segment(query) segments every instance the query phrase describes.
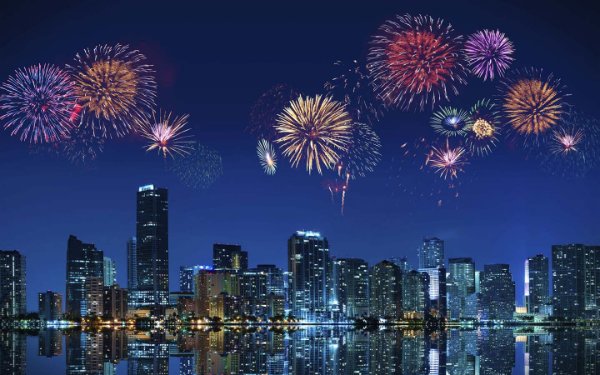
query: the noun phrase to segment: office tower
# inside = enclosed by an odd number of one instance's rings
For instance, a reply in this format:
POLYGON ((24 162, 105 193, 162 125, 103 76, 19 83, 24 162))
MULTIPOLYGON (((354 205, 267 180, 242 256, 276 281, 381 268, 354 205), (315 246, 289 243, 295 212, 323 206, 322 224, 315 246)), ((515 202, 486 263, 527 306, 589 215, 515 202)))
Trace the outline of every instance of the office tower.
POLYGON ((88 309, 87 303, 88 299, 88 291, 86 288, 86 280, 89 286, 95 285, 87 280, 93 277, 103 283, 103 251, 97 250, 94 244, 84 243, 71 234, 68 240, 67 250, 66 305, 65 313, 72 317, 77 317, 86 316, 88 309))
POLYGON ((584 311, 584 317, 588 319, 600 319, 600 246, 586 246, 584 256, 584 311))
POLYGON ((515 285, 510 272, 508 264, 494 264, 492 265, 485 265, 481 281, 482 306, 483 312, 483 320, 512 320, 515 309, 515 285))
POLYGON ((547 312, 548 308, 547 307, 550 302, 549 291, 549 265, 548 258, 541 254, 528 258, 525 262, 525 289, 524 293, 525 299, 525 303, 528 313, 539 314, 547 312))
POLYGON ((15 317, 26 314, 26 257, 22 255, 16 250, 0 250, 0 318, 15 317))
POLYGON ((418 269, 419 272, 427 274, 429 279, 429 288, 428 293, 429 295, 428 312, 431 316, 438 318, 443 318, 447 316, 447 306, 446 275, 446 271, 444 267, 437 268, 428 268, 418 269))
POLYGON ((267 316, 266 308, 267 298, 267 275, 264 273, 251 268, 238 274, 239 286, 239 295, 242 299, 243 309, 245 314, 249 315, 265 317, 267 316))
POLYGON ((196 275, 202 270, 213 270, 212 266, 202 265, 196 265, 194 266, 188 266, 190 267, 182 266, 180 267, 179 282, 180 292, 190 293, 194 293, 194 280, 196 275))
POLYGON ((219 270, 242 271, 248 269, 248 253, 242 250, 241 245, 221 244, 213 244, 213 267, 215 270, 219 270))
POLYGON ((97 277, 94 276, 86 278, 84 285, 86 294, 85 303, 85 315, 103 316, 103 277, 97 277))
POLYGON ((105 286, 109 286, 115 284, 116 284, 116 266, 114 260, 108 257, 104 257, 103 260, 103 282, 105 286))
POLYGON ((398 319, 403 318, 402 309, 402 272, 398 266, 385 260, 373 266, 370 277, 370 315, 381 318, 398 319))
POLYGON ((349 318, 355 317, 366 316, 369 312, 369 267, 367 262, 361 259, 351 258, 340 258, 334 261, 336 265, 337 291, 337 298, 342 314, 349 318))
POLYGON ((449 258, 449 273, 447 281, 447 292, 448 314, 448 319, 460 319, 465 317, 466 301, 468 296, 475 293, 475 266, 472 258, 449 258))
POLYGON ((402 280, 403 280, 402 289, 402 305, 404 317, 408 319, 412 318, 421 319, 425 317, 425 313, 427 312, 429 303, 429 276, 430 275, 413 270, 403 273, 402 280))
POLYGON ((321 321, 329 319, 330 305, 330 291, 332 280, 332 267, 329 252, 328 241, 319 232, 305 231, 296 231, 288 241, 288 269, 290 276, 289 296, 291 307, 291 314, 303 320, 314 321, 321 321))
POLYGON ((120 288, 118 284, 115 284, 108 286, 103 287, 103 314, 105 318, 114 319, 125 319, 128 311, 128 290, 126 289, 120 288))
POLYGON ((558 245, 552 246, 553 299, 553 316, 573 319, 582 318, 585 304, 584 297, 584 264, 585 246, 580 244, 572 244, 568 245, 558 245))
POLYGON ((62 315, 62 296, 58 293, 50 291, 47 291, 42 293, 38 293, 39 313, 40 319, 47 321, 52 321, 61 319, 62 315))
POLYGON ((400 268, 402 272, 406 272, 410 271, 411 268, 407 258, 405 257, 392 257, 388 259, 389 261, 395 264, 400 268))
POLYGON ((127 250, 127 286, 130 291, 137 289, 137 242, 136 237, 131 237, 127 242, 126 246, 127 250))
POLYGON ((135 308, 150 308, 156 314, 162 314, 168 304, 169 288, 168 239, 168 193, 166 188, 155 188, 153 184, 139 187, 137 195, 136 235, 137 287, 129 292, 135 308))
POLYGON ((44 329, 39 332, 38 347, 38 355, 50 358, 56 356, 62 355, 62 331, 55 329, 44 329))
POLYGON ((419 269, 432 268, 444 267, 444 241, 434 237, 430 238, 424 238, 422 246, 419 249, 418 255, 419 257, 419 269))
POLYGON ((258 271, 266 274, 267 280, 267 294, 272 294, 276 295, 281 296, 285 295, 284 284, 284 273, 282 269, 271 264, 260 264, 256 266, 256 271, 258 271))

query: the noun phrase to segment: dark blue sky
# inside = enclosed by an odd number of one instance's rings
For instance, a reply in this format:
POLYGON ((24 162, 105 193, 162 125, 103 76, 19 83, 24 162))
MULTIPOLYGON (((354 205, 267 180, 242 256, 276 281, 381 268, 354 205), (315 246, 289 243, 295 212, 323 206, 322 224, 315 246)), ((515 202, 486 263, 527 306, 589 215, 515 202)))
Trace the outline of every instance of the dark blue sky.
MULTIPOLYGON (((123 4, 71 1, 60 6, 26 1, 0 12, 0 80, 4 80, 17 68, 43 62, 61 65, 70 62, 76 51, 102 43, 127 43, 145 53, 157 71, 159 107, 189 115, 196 139, 222 152, 225 175, 208 190, 195 191, 185 188, 168 172, 159 156, 142 151, 143 142, 133 137, 110 142, 95 165, 80 169, 60 160, 30 154, 28 147, 4 131, 0 132, 0 249, 20 249, 28 258, 28 308, 36 309, 37 292, 48 288, 64 293, 66 246, 69 233, 95 244, 118 263, 118 281, 126 286, 125 241, 135 233, 135 194, 139 185, 150 183, 169 188, 171 288, 176 289, 179 265, 210 264, 213 242, 241 243, 250 254, 250 263, 286 263, 286 239, 297 229, 317 229, 329 238, 332 255, 364 258, 371 262, 393 256, 407 256, 416 265, 416 250, 423 236, 435 235, 446 240, 446 257, 473 256, 479 269, 486 263, 505 262, 511 265, 521 303, 524 257, 541 252, 549 255, 550 244, 570 242, 600 243, 598 183, 600 175, 597 171, 585 179, 570 180, 545 174, 524 152, 502 145, 492 157, 472 161, 461 181, 460 198, 448 200, 439 208, 435 198, 406 193, 399 183, 414 191, 431 191, 431 177, 398 169, 399 145, 428 133, 428 113, 390 113, 376 128, 382 138, 384 160, 374 174, 352 183, 344 217, 330 200, 319 176, 308 176, 303 169, 290 169, 284 161, 274 178, 263 174, 255 155, 255 139, 244 132, 250 106, 261 93, 276 83, 287 83, 308 94, 319 93, 334 61, 365 57, 370 37, 381 23, 398 13, 424 13, 450 21, 459 33, 468 34, 482 28, 500 28, 516 44, 516 66, 537 66, 553 72, 568 86, 569 102, 590 115, 600 116, 597 105, 600 26, 596 22, 596 13, 583 3, 522 2, 430 2, 402 1, 328 2, 327 6, 316 2, 244 2, 210 6, 196 1, 191 5, 145 2, 123 4)), ((477 98, 495 95, 495 85, 471 79, 453 103, 467 108, 477 98)))

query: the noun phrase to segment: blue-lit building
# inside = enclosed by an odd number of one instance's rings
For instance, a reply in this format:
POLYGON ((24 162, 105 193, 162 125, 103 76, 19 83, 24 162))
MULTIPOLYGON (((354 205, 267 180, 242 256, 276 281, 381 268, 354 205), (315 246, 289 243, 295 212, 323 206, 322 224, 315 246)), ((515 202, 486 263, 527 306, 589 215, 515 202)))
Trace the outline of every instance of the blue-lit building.
POLYGON ((466 317, 465 313, 467 297, 475 292, 475 264, 471 258, 449 258, 449 265, 447 283, 448 319, 460 319, 466 317))
POLYGON ((63 311, 62 308, 62 296, 58 293, 51 291, 47 291, 42 293, 38 293, 38 301, 39 313, 40 319, 47 321, 52 321, 61 319, 63 311))
MULTIPOLYGON (((100 300, 102 297, 101 291, 104 277, 103 268, 103 252, 97 249, 94 244, 84 243, 74 236, 70 235, 68 240, 67 253, 66 297, 66 306, 65 313, 72 317, 78 317, 85 316, 90 311, 95 310, 96 306, 92 310, 88 303, 92 289, 96 292, 99 284, 100 294, 100 300)), ((97 305, 97 293, 93 293, 92 296, 97 305)))
POLYGON ((524 293, 527 312, 531 314, 545 314, 549 309, 550 300, 549 289, 549 262, 547 257, 541 254, 528 258, 525 262, 525 288, 524 293))
POLYGON ((126 242, 127 258, 127 286, 130 291, 137 290, 137 241, 136 237, 132 237, 126 242))
POLYGON ((446 317, 447 313, 446 274, 444 255, 444 241, 435 237, 430 238, 424 238, 421 246, 418 251, 419 263, 419 272, 427 273, 429 277, 429 312, 432 316, 440 318, 446 317))
POLYGON ((9 317, 15 317, 26 313, 26 257, 15 250, 0 250, 0 318, 9 317))
POLYGON ((374 265, 371 270, 370 279, 370 315, 380 318, 399 319, 403 318, 402 307, 402 272, 398 266, 386 260, 374 265))
POLYGON ((336 286, 337 290, 336 294, 337 300, 341 313, 348 318, 366 316, 369 312, 369 267, 367 262, 363 259, 351 258, 339 258, 334 261, 336 273, 336 286))
POLYGON ((195 289, 195 276, 202 270, 212 270, 213 268, 212 266, 204 265, 195 265, 193 266, 181 266, 179 276, 179 288, 180 292, 194 293, 195 289))
POLYGON ((485 265, 483 273, 481 277, 481 298, 482 320, 512 320, 515 312, 515 284, 512 278, 508 264, 494 264, 490 265, 485 265))

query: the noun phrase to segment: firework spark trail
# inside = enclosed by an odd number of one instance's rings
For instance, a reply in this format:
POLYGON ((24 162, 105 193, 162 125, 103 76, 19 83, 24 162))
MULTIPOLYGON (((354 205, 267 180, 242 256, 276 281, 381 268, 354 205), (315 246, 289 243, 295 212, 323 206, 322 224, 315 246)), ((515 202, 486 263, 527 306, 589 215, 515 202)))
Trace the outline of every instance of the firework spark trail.
POLYGON ((381 151, 382 145, 379 137, 371 127, 366 124, 355 121, 352 125, 352 136, 351 141, 346 151, 341 156, 337 163, 338 175, 347 174, 353 179, 360 177, 365 177, 367 174, 372 173, 381 160, 381 151))
POLYGON ((55 142, 64 137, 72 125, 70 121, 71 110, 76 102, 76 92, 68 74, 54 65, 41 64, 18 70, 0 87, 0 108, 4 113, 0 114, 0 119, 4 124, 4 128, 10 131, 11 136, 18 135, 21 141, 27 141, 31 143, 39 143, 43 142, 50 143, 55 142))
POLYGON ((277 158, 275 150, 271 143, 270 143, 265 139, 259 139, 257 147, 257 155, 259 159, 261 165, 265 173, 269 175, 274 175, 276 171, 277 165, 277 158))
POLYGON ((285 84, 278 84, 269 89, 258 98, 252 107, 250 112, 249 121, 246 131, 255 136, 271 141, 275 138, 277 134, 275 129, 277 125, 277 120, 278 116, 291 101, 298 98, 299 94, 296 90, 285 84))
POLYGON ((485 30, 476 32, 468 37, 465 43, 464 50, 468 64, 473 74, 485 81, 492 80, 497 76, 502 77, 505 73, 514 59, 512 56, 514 52, 514 48, 512 43, 503 33, 498 30, 489 30, 485 30))
POLYGON ((189 130, 187 122, 190 115, 174 116, 169 112, 161 112, 158 117, 154 116, 152 121, 141 126, 139 131, 142 136, 149 141, 145 148, 147 152, 155 150, 165 158, 168 156, 174 157, 176 154, 181 156, 189 154, 193 143, 190 139, 190 135, 186 134, 189 130))
POLYGON ((470 125, 470 117, 468 112, 464 110, 451 107, 442 107, 435 112, 434 112, 429 123, 436 133, 446 137, 466 136, 470 125))

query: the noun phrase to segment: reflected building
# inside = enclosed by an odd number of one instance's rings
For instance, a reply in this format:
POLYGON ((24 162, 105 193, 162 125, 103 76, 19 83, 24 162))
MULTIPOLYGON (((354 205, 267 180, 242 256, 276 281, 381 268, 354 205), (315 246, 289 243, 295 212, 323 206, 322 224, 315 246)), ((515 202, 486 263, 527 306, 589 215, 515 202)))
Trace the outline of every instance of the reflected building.
POLYGON ((484 330, 480 331, 479 341, 480 351, 480 374, 485 375, 485 374, 496 375, 504 374, 508 375, 512 374, 515 363, 515 342, 512 330, 508 329, 492 330, 484 330))
POLYGON ((26 340, 27 336, 20 332, 0 330, 0 367, 2 375, 26 375, 26 370, 27 355, 26 340))
POLYGON ((103 335, 95 333, 84 333, 80 331, 71 331, 65 336, 66 356, 66 375, 83 374, 88 375, 100 375, 104 372, 103 349, 103 335))
POLYGON ((552 342, 552 335, 548 334, 539 334, 537 335, 528 335, 525 348, 524 361, 524 375, 548 375, 550 372, 550 365, 552 342))
POLYGON ((131 336, 128 338, 127 351, 129 358, 127 362, 127 375, 169 375, 169 345, 165 338, 164 334, 157 333, 151 334, 146 334, 131 336))
POLYGON ((428 374, 428 357, 425 356, 426 350, 425 333, 421 330, 406 330, 402 338, 402 347, 401 351, 402 355, 401 364, 401 374, 428 374))
POLYGON ((450 330, 447 335, 447 361, 446 366, 448 375, 474 375, 480 373, 478 352, 477 349, 477 331, 455 330, 450 330))
MULTIPOLYGON (((395 329, 381 331, 376 335, 371 335, 369 345, 369 374, 379 374, 384 375, 396 373, 401 374, 403 370, 403 331, 395 329)), ((420 352, 420 357, 424 354, 420 352)))
POLYGON ((15 250, 0 250, 0 319, 5 318, 17 317, 26 313, 26 257, 15 250))
POLYGON ((102 304, 103 266, 103 251, 97 250, 94 244, 84 243, 74 236, 70 235, 68 240, 67 253, 66 297, 66 313, 71 317, 81 317, 91 313, 95 313, 101 315, 102 304))
POLYGON ((61 330, 51 329, 44 329, 39 332, 38 337, 38 355, 50 358, 56 356, 62 355, 62 340, 63 336, 61 330))

